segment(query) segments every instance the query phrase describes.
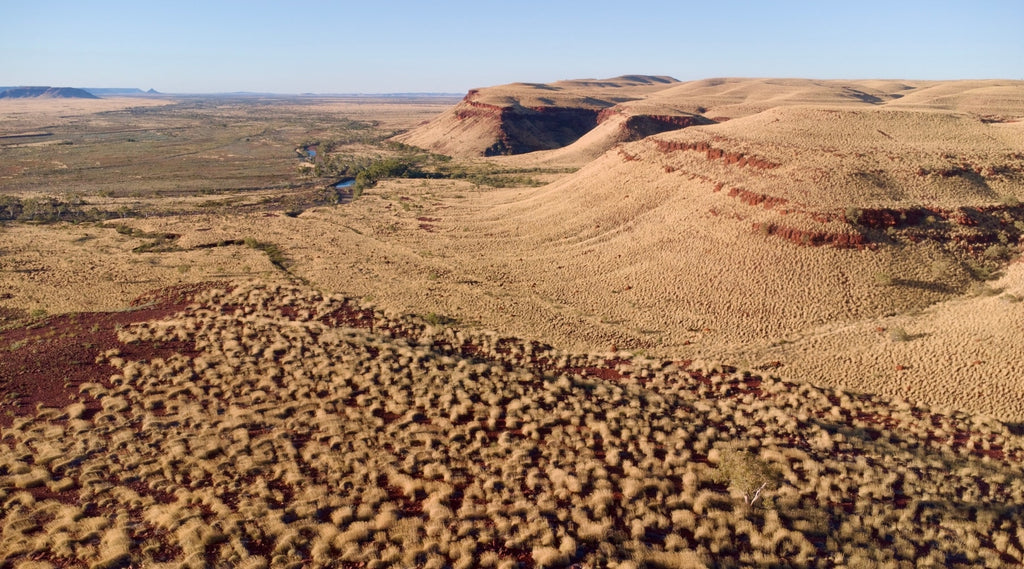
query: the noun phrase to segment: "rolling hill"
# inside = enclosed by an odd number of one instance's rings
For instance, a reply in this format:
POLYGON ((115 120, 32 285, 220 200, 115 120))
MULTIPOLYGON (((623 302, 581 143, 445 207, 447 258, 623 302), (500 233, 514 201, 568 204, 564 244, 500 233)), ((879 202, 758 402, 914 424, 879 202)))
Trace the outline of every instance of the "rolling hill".
MULTIPOLYGON (((920 82, 714 79, 667 85, 601 111, 611 117, 671 115, 692 117, 688 124, 631 141, 603 123, 561 148, 490 159, 506 166, 575 165, 582 168, 543 188, 480 197, 473 204, 448 210, 441 228, 468 234, 449 238, 473 260, 460 268, 484 281, 489 269, 530 286, 531 308, 518 310, 510 325, 520 334, 562 339, 577 347, 616 344, 781 370, 818 383, 921 398, 951 407, 1024 418, 1024 386, 1018 381, 1024 334, 1005 317, 1024 318, 1019 300, 1024 294, 1019 264, 1006 265, 1018 254, 1024 222, 1024 83, 1009 81, 920 82), (601 320, 582 328, 563 316, 568 308, 601 320), (494 238, 503 243, 501 254, 489 253, 494 238), (932 310, 945 325, 928 323, 932 310)), ((449 114, 407 135, 426 144, 449 114)), ((494 92, 512 101, 515 86, 504 86, 494 92)), ((534 97, 537 86, 523 89, 534 97)))

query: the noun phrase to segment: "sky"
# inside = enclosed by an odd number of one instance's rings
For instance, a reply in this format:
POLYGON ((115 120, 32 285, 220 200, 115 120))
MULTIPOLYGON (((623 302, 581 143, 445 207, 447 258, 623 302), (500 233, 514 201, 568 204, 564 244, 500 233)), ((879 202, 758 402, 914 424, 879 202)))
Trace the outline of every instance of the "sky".
POLYGON ((670 75, 683 81, 715 77, 798 77, 828 79, 1024 79, 1024 0, 943 0, 687 1, 601 0, 574 2, 520 0, 515 2, 423 0, 316 1, 220 0, 51 0, 44 2, 0 0, 0 85, 153 88, 164 93, 261 92, 288 93, 376 93, 431 92, 463 93, 469 89, 518 81, 543 82, 579 78, 605 78, 628 74, 670 75))

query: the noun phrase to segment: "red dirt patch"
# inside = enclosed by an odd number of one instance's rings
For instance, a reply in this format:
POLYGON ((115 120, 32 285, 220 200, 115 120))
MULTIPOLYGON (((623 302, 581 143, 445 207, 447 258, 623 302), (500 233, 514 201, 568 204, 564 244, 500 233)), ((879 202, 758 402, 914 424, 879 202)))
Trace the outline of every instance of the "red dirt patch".
POLYGON ((853 248, 859 249, 870 246, 866 237, 859 233, 835 233, 824 231, 810 231, 771 223, 763 224, 755 221, 752 226, 754 231, 767 235, 782 238, 798 245, 813 246, 819 246, 828 245, 840 249, 853 248))
POLYGON ((65 314, 44 318, 21 327, 0 332, 0 399, 3 403, 3 411, 0 415, 0 426, 10 426, 15 417, 34 413, 37 406, 63 408, 81 397, 88 409, 98 408, 98 402, 78 393, 80 385, 87 382, 107 383, 110 376, 118 371, 107 363, 96 363, 96 356, 108 350, 117 348, 126 359, 147 360, 179 353, 190 354, 195 350, 184 342, 143 343, 123 344, 117 338, 117 329, 134 323, 163 318, 179 311, 189 304, 196 293, 223 283, 203 283, 162 289, 144 294, 131 303, 134 308, 118 312, 98 312, 65 314))

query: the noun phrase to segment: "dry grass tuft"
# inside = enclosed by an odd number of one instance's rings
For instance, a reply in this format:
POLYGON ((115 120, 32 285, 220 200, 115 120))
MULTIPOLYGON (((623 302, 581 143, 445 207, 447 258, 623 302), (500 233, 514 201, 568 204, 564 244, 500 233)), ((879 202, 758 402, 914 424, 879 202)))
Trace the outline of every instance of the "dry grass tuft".
POLYGON ((336 562, 381 566, 563 566, 575 564, 668 567, 710 566, 728 558, 746 564, 833 567, 841 559, 870 564, 913 562, 923 554, 936 563, 1007 562, 1021 558, 1024 438, 991 417, 942 413, 914 403, 784 381, 718 366, 712 370, 652 359, 570 354, 480 332, 442 328, 412 318, 373 312, 373 330, 334 326, 315 315, 353 310, 350 301, 308 289, 251 283, 200 294, 193 305, 167 319, 142 322, 123 331, 141 346, 175 337, 198 347, 196 357, 120 358, 113 376, 130 381, 84 386, 80 400, 58 413, 41 412, 4 429, 2 439, 11 451, 0 457, 0 552, 13 564, 74 562, 99 567, 172 563, 265 567, 297 562, 320 567, 336 562))

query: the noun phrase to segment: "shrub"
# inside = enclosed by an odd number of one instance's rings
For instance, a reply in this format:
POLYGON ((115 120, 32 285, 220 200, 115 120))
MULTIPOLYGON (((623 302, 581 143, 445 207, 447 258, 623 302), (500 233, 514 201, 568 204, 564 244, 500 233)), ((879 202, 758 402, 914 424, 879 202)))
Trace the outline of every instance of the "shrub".
POLYGON ((531 554, 534 561, 537 567, 550 567, 563 565, 568 563, 569 559, 569 555, 553 547, 547 546, 533 547, 531 554))
POLYGON ((613 525, 613 520, 609 518, 599 521, 592 521, 584 516, 577 521, 577 526, 576 535, 581 540, 599 543, 606 540, 613 525))
POLYGON ((742 494, 746 504, 753 505, 760 498, 763 491, 772 490, 777 487, 780 476, 778 469, 763 459, 744 450, 727 449, 720 451, 718 466, 718 479, 729 483, 730 487, 742 494))
POLYGON ((356 196, 357 190, 361 194, 362 190, 374 186, 378 181, 386 178, 407 177, 422 177, 423 175, 415 166, 412 162, 395 158, 389 158, 374 163, 357 173, 355 183, 353 187, 353 196, 356 196))
POLYGON ((458 320, 454 318, 444 315, 431 312, 423 317, 424 321, 433 326, 438 327, 449 326, 457 324, 458 320))
POLYGON ((995 260, 1007 260, 1011 255, 1011 250, 1006 245, 1000 244, 994 244, 985 249, 983 254, 986 259, 995 260))
POLYGON ((61 221, 69 221, 73 222, 91 220, 104 219, 114 216, 109 213, 87 213, 80 207, 87 204, 79 197, 72 197, 65 201, 50 197, 41 197, 22 199, 11 196, 0 196, 0 221, 18 221, 40 223, 53 223, 61 221))
POLYGON ((287 270, 288 266, 288 260, 284 254, 277 245, 269 242, 262 242, 250 237, 244 239, 244 244, 251 248, 262 251, 266 254, 270 262, 277 267, 283 270, 287 270))
POLYGON ((908 341, 912 339, 911 335, 906 332, 903 328, 899 327, 894 327, 889 330, 889 336, 891 341, 896 342, 904 342, 908 341))
POLYGON ((931 276, 935 279, 941 279, 947 276, 951 267, 947 261, 941 260, 936 260, 931 264, 930 269, 931 276))
POLYGON ((990 280, 998 277, 998 271, 989 264, 982 263, 974 260, 967 261, 966 267, 972 278, 981 281, 990 280))
POLYGON ((969 294, 973 296, 984 297, 993 296, 999 293, 1002 289, 997 289, 983 282, 976 282, 971 284, 969 290, 969 294))
POLYGON ((646 550, 637 553, 635 557, 640 566, 667 569, 696 569, 708 566, 700 560, 697 554, 692 551, 663 552, 651 550, 646 550))

